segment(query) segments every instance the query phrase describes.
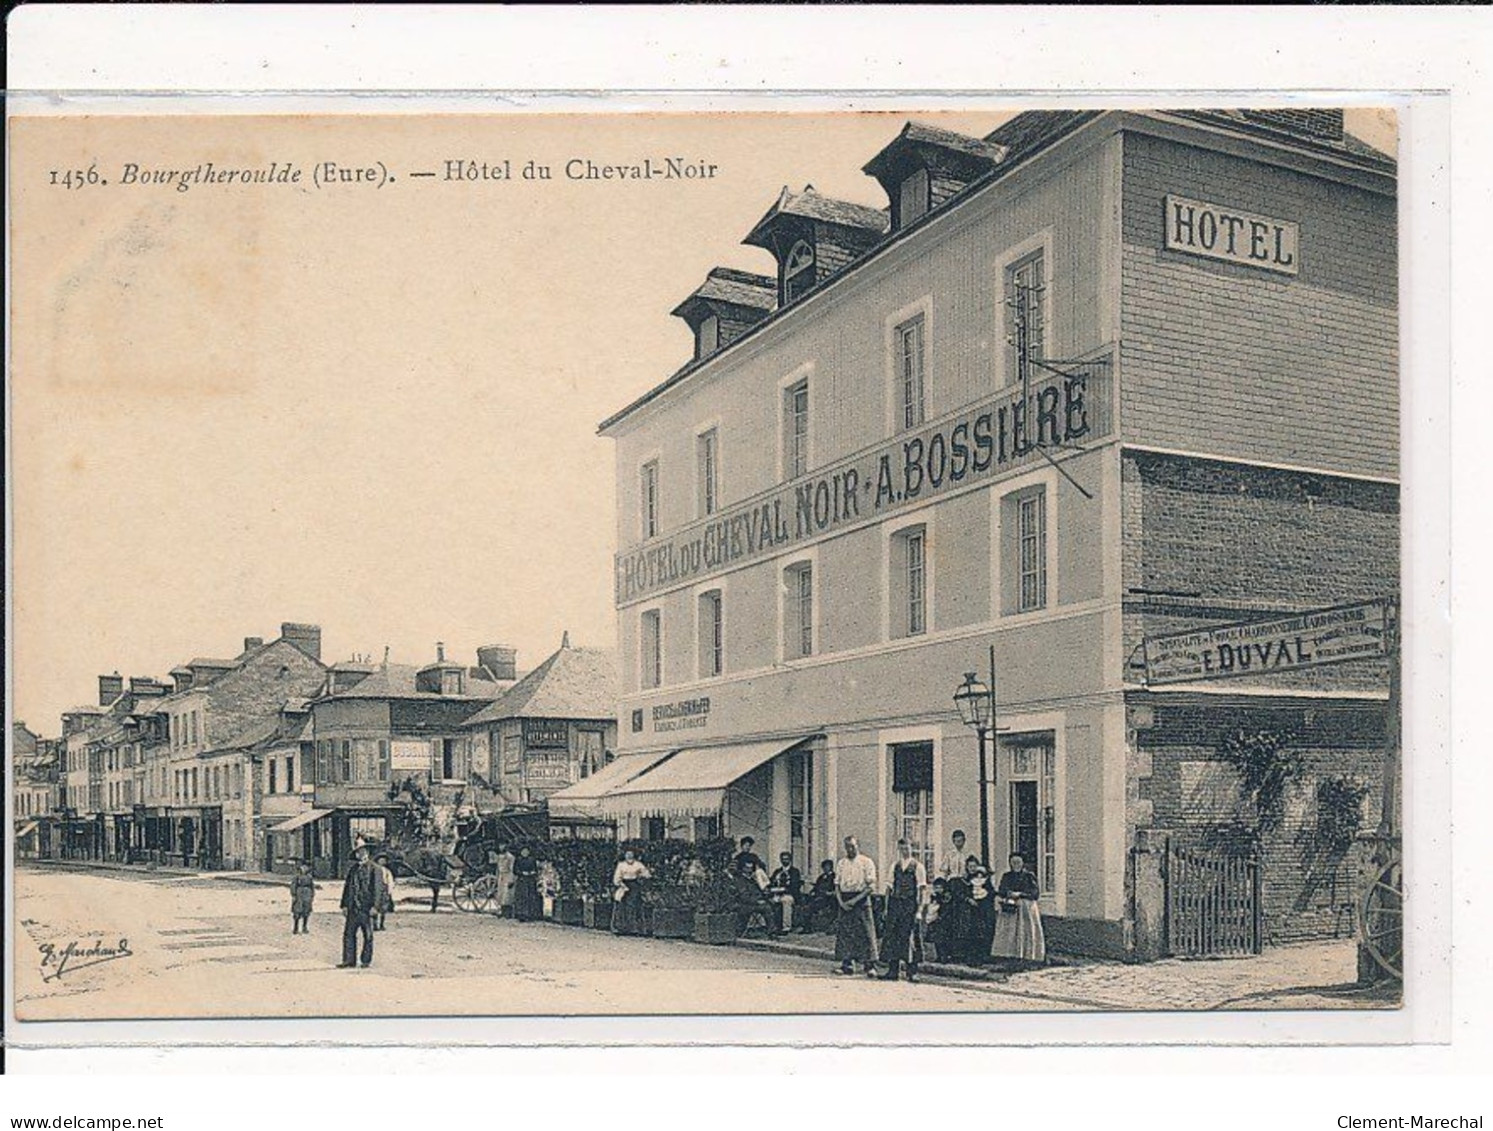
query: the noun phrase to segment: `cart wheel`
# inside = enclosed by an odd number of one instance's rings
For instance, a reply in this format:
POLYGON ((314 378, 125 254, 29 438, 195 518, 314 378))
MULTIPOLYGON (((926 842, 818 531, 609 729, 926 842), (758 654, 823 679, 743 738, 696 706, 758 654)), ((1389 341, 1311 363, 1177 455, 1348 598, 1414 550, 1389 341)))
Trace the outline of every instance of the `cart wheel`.
POLYGON ((1360 941, 1378 966, 1391 977, 1401 980, 1403 965, 1403 882, 1401 861, 1395 860, 1383 867, 1365 894, 1360 907, 1359 931, 1360 941))
POLYGON ((497 881, 495 876, 489 875, 482 875, 475 880, 471 887, 471 891, 476 910, 483 911, 491 911, 495 909, 497 900, 497 881))
POLYGON ((468 912, 477 910, 478 904, 474 897, 473 886, 468 880, 454 880, 452 886, 452 902, 459 911, 468 912))

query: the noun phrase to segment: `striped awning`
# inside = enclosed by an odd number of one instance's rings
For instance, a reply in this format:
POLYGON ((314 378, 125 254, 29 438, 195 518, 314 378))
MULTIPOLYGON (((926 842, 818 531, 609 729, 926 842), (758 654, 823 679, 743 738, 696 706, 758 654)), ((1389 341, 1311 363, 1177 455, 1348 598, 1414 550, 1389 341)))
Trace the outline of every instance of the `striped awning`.
POLYGON ((709 816, 720 812, 731 785, 751 772, 803 743, 806 738, 796 738, 790 741, 779 740, 737 745, 680 749, 652 769, 609 791, 601 800, 601 811, 611 816, 709 816))
POLYGON ((652 753, 623 755, 593 774, 550 795, 547 800, 551 816, 572 816, 589 817, 598 815, 599 802, 611 790, 626 784, 647 772, 674 752, 667 750, 652 753))

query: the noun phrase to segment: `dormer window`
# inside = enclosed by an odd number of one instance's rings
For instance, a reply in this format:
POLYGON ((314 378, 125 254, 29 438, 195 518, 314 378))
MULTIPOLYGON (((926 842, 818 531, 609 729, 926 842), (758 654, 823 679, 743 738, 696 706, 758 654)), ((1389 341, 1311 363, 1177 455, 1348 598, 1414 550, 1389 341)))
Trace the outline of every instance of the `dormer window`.
POLYGON ((704 358, 719 347, 720 329, 719 319, 715 314, 709 314, 699 322, 697 332, 696 359, 704 358))
POLYGON ((930 180, 927 168, 919 168, 901 181, 898 196, 898 228, 906 227, 929 211, 930 207, 930 180))
POLYGON ((814 284, 814 273, 815 257, 813 248, 808 241, 800 239, 792 247, 784 263, 783 273, 784 283, 784 302, 793 301, 811 289, 814 284))

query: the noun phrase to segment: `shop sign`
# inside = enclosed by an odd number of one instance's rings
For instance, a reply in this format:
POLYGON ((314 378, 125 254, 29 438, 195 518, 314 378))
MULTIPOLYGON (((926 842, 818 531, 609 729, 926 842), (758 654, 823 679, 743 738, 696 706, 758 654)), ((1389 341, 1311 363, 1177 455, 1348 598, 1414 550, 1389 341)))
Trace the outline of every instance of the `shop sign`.
POLYGON ((568 761, 545 761, 543 762, 528 762, 526 769, 525 780, 526 784, 544 783, 549 784, 568 784, 570 780, 570 765, 568 761))
POLYGON ((1381 600, 1271 620, 1149 638, 1144 643, 1146 683, 1152 685, 1257 675, 1386 656, 1385 605, 1381 600))
POLYGON ((988 481, 1041 459, 1038 449, 1100 439, 1110 434, 1107 383, 1097 376, 1107 362, 1066 363, 1067 373, 1034 373, 1025 399, 1018 386, 941 422, 843 460, 643 548, 618 554, 615 560, 615 600, 621 605, 784 551, 812 539, 856 527, 973 484, 988 481))
POLYGON ((1165 198, 1165 248, 1172 250, 1294 276, 1298 273, 1298 248, 1299 228, 1296 223, 1168 194, 1165 198))
POLYGON ((653 706, 651 712, 654 732, 668 732, 704 728, 708 726, 711 702, 707 696, 653 706))
POLYGON ((563 720, 535 719, 527 719, 523 721, 525 746, 530 749, 545 748, 564 748, 568 746, 568 724, 563 720))

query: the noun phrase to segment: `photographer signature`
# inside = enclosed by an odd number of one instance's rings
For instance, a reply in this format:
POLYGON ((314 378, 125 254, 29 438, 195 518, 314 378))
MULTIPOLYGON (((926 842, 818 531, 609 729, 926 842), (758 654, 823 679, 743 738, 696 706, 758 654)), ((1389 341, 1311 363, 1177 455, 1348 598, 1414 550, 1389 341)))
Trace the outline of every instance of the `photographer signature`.
POLYGON ((39 943, 43 983, 59 980, 67 973, 133 956, 126 939, 121 939, 114 945, 106 944, 100 939, 90 945, 74 940, 59 948, 54 943, 39 943))

